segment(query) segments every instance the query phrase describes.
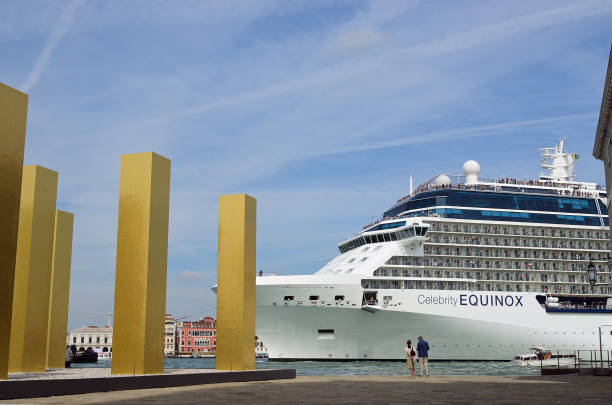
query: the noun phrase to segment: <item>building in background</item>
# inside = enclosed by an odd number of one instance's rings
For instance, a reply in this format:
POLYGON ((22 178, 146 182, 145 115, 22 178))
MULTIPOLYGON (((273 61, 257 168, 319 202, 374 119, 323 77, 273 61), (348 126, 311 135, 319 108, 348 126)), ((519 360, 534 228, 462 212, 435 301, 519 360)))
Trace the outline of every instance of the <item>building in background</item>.
POLYGON ((608 207, 608 217, 612 222, 611 199, 609 194, 612 189, 612 132, 611 130, 612 126, 612 46, 611 48, 606 76, 604 84, 603 93, 599 117, 593 149, 593 156, 598 159, 604 161, 604 166, 606 186, 608 193, 607 203, 608 207))
POLYGON ((176 338, 179 356, 192 355, 211 355, 216 353, 216 322, 214 318, 210 317, 206 317, 198 321, 182 321, 176 328, 177 333, 176 338))
MULTIPOLYGON (((165 338, 164 353, 165 357, 186 356, 213 356, 216 352, 216 320, 211 317, 205 317, 197 321, 186 321, 174 319, 170 314, 165 314, 165 338)), ((112 352, 112 336, 113 330, 111 326, 100 327, 96 326, 84 326, 70 332, 67 341, 67 345, 75 345, 78 350, 92 349, 99 353, 112 352)), ((268 352, 262 340, 255 336, 255 352, 256 358, 267 358, 268 352)))
POLYGON ((176 345, 176 337, 177 323, 175 319, 171 317, 171 314, 166 314, 165 319, 165 326, 164 353, 165 357, 175 357, 177 348, 176 345))
POLYGON ((112 340, 113 328, 109 326, 100 327, 96 326, 84 326, 82 327, 71 331, 68 338, 67 346, 75 345, 78 351, 89 349, 92 349, 99 353, 105 353, 107 352, 112 353, 112 340))

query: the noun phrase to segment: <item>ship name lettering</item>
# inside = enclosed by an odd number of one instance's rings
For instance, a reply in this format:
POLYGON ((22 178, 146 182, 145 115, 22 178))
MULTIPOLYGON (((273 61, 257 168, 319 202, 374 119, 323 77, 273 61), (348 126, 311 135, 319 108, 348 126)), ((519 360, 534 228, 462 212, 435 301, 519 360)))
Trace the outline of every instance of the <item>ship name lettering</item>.
POLYGON ((513 295, 506 295, 502 296, 496 295, 492 295, 460 294, 459 299, 459 305, 464 306, 470 305, 471 306, 502 306, 513 307, 524 306, 522 300, 523 296, 513 295))
POLYGON ((522 296, 515 295, 479 294, 460 294, 458 298, 450 295, 446 296, 442 295, 430 295, 420 294, 417 298, 418 304, 435 305, 444 305, 455 306, 459 305, 464 306, 479 306, 483 307, 492 306, 500 306, 513 307, 524 306, 522 300, 522 296))
POLYGON ((447 305, 456 306, 458 299, 452 296, 448 296, 430 295, 428 296, 421 294, 418 297, 418 304, 447 305))

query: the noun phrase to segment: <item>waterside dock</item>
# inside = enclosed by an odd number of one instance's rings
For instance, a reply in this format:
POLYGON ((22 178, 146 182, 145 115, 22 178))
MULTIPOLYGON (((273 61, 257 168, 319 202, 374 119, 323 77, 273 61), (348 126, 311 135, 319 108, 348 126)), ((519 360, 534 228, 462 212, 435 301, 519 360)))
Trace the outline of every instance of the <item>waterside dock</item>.
POLYGON ((214 404, 358 404, 362 405, 420 403, 455 404, 488 403, 502 404, 539 403, 607 404, 612 403, 612 386, 606 378, 586 376, 556 376, 552 377, 538 376, 437 376, 410 378, 404 375, 387 376, 300 376, 295 379, 268 381, 232 383, 169 388, 122 391, 58 397, 27 399, 28 404, 46 403, 61 404, 162 404, 178 403, 185 404, 214 404))
POLYGON ((541 375, 545 376, 564 375, 569 375, 594 376, 612 376, 612 369, 604 367, 587 367, 575 368, 572 367, 568 368, 541 368, 541 375))

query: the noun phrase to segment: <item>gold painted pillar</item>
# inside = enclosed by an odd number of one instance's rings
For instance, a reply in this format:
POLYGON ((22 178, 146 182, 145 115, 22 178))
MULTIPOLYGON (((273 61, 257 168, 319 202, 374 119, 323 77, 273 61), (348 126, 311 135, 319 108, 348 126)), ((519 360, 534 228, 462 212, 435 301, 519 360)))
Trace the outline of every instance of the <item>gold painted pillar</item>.
POLYGON ((253 370, 255 363, 255 313, 256 283, 255 279, 256 267, 256 199, 245 194, 221 196, 219 202, 218 259, 217 290, 217 310, 216 369, 221 370, 253 370))
POLYGON ((0 380, 7 378, 9 358, 9 347, 11 328, 12 306, 14 284, 16 252, 18 232, 19 211, 22 177, 28 98, 26 94, 0 83, 0 373, 0 380))
POLYGON ((163 373, 164 366, 165 311, 170 179, 170 160, 157 154, 149 153, 122 155, 119 201, 114 313, 112 374, 148 374, 163 373))
POLYGON ((74 214, 57 210, 55 217, 55 225, 53 243, 53 251, 50 298, 49 303, 49 311, 46 368, 65 368, 66 336, 68 317, 72 246, 74 214))
POLYGON ((25 166, 23 171, 16 259, 9 364, 9 372, 40 372, 45 371, 51 273, 58 173, 40 166, 25 166))

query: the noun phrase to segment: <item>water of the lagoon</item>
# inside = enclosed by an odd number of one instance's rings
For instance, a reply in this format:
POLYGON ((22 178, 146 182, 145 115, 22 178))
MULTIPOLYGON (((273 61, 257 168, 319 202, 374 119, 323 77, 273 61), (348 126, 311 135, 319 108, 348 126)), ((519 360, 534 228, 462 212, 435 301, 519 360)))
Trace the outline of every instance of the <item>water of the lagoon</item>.
MULTIPOLYGON (((256 369, 272 369, 287 368, 296 369, 297 375, 409 375, 408 371, 404 362, 379 362, 375 361, 335 362, 316 362, 312 361, 296 362, 278 362, 256 361, 256 369)), ((523 367, 507 362, 482 361, 482 362, 429 362, 430 374, 435 375, 540 375, 540 367, 523 367)), ((177 368, 210 369, 215 368, 215 358, 165 358, 165 369, 177 368)), ((88 364, 73 364, 72 367, 110 367, 111 361, 99 361, 98 363, 88 364)))

